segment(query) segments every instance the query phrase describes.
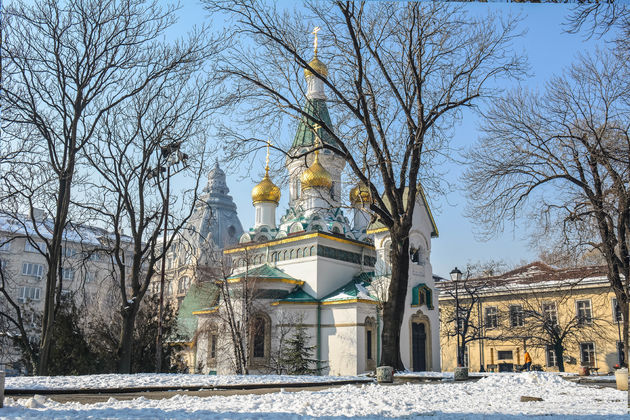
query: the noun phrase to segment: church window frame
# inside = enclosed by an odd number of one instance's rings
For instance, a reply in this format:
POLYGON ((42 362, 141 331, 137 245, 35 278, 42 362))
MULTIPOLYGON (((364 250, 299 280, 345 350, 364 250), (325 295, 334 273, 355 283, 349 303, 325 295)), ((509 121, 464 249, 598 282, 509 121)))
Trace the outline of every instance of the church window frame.
POLYGON ((271 319, 266 313, 260 312, 253 315, 250 327, 250 339, 251 344, 250 349, 252 361, 261 361, 269 358, 271 343, 271 319))

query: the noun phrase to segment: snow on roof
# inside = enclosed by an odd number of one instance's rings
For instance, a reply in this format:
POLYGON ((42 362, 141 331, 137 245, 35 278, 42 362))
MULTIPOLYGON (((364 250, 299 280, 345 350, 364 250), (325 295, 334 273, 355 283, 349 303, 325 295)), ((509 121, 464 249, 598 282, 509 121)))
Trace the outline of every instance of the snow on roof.
MULTIPOLYGON (((515 269, 500 275, 483 277, 477 277, 466 280, 469 285, 486 293, 545 288, 607 284, 607 266, 592 266, 557 269, 539 261, 515 269)), ((448 280, 436 283, 442 297, 449 296, 455 288, 455 282, 448 280)), ((463 279, 460 284, 464 283, 463 279)))
MULTIPOLYGON (((9 215, 5 213, 0 213, 0 232, 4 235, 38 238, 51 239, 54 227, 54 223, 53 219, 49 218, 33 222, 30 217, 23 215, 9 215)), ((98 227, 69 222, 63 236, 64 241, 84 244, 85 245, 101 245, 105 242, 113 241, 115 238, 114 233, 98 227)), ((132 238, 126 235, 121 235, 122 242, 132 242, 132 238)))

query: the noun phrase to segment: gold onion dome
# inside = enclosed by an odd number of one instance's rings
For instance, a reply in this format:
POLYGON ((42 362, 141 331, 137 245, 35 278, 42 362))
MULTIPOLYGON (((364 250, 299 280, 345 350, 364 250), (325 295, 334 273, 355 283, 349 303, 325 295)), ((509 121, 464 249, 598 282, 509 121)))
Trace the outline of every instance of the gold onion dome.
POLYGON ((279 187, 274 184, 269 177, 267 167, 266 173, 264 177, 259 184, 254 187, 251 194, 253 203, 254 204, 261 202, 273 202, 278 204, 280 199, 281 193, 279 187))
POLYGON ((349 197, 352 204, 361 203, 367 204, 371 202, 371 196, 369 188, 365 184, 361 183, 360 184, 351 189, 349 197))
POLYGON ((267 145, 267 151, 265 171, 266 171, 265 175, 260 183, 255 186, 252 191, 252 197, 253 205, 262 202, 272 202, 278 205, 281 194, 279 187, 272 182, 269 176, 269 153, 270 143, 268 140, 267 145))
POLYGON ((315 151, 315 156, 313 164, 302 173, 301 178, 302 191, 309 188, 331 188, 332 184, 332 179, 330 174, 319 162, 319 150, 315 151))
MULTIPOLYGON (((312 68, 323 77, 327 77, 328 75, 328 69, 326 65, 315 56, 308 64, 312 68)), ((308 68, 304 68, 304 73, 305 77, 307 77, 313 75, 313 74, 308 68)))

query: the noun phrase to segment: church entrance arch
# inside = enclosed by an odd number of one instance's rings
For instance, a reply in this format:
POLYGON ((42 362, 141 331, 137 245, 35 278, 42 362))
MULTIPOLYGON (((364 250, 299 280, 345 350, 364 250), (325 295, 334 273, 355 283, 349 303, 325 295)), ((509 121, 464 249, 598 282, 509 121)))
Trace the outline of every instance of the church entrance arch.
POLYGON ((429 318, 420 310, 410 318, 410 357, 410 363, 413 371, 428 371, 432 369, 431 362, 432 358, 431 351, 431 339, 429 318))

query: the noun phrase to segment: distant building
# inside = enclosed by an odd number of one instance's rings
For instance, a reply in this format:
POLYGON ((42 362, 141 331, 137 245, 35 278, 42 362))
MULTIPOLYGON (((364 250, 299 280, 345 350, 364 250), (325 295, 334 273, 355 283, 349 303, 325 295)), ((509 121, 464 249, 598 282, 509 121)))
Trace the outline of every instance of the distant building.
MULTIPOLYGON (((577 372, 583 365, 602 372, 611 372, 620 359, 622 346, 621 331, 623 315, 618 309, 615 296, 606 277, 606 267, 602 266, 561 269, 555 269, 538 261, 501 275, 471 280, 484 286, 474 292, 479 295, 479 303, 473 306, 470 318, 474 328, 480 327, 483 339, 473 341, 467 346, 464 356, 465 363, 471 371, 488 370, 513 370, 524 364, 524 351, 529 351, 534 363, 540 365, 547 371, 558 371, 558 360, 555 349, 550 343, 551 333, 564 334, 564 366, 566 372, 577 372)), ((441 332, 441 344, 442 364, 444 371, 452 371, 456 366, 457 354, 456 337, 448 335, 455 330, 454 319, 455 298, 453 292, 455 285, 453 281, 442 281, 437 284, 441 291, 439 299, 442 319, 441 332), (445 320, 451 320, 449 325, 445 324, 445 320)), ((470 301, 470 294, 463 288, 459 288, 458 296, 463 302, 470 301)))
MULTIPOLYGON (((44 254, 47 250, 45 241, 52 238, 52 220, 41 210, 35 209, 33 216, 39 236, 35 231, 31 218, 23 215, 14 215, 0 214, 0 264, 6 283, 6 288, 12 300, 19 305, 27 332, 33 339, 38 340, 41 333, 41 319, 43 311, 48 266, 44 254)), ((62 295, 73 298, 78 305, 84 305, 91 311, 103 309, 111 310, 116 284, 112 274, 110 258, 107 254, 107 244, 111 239, 111 233, 103 229, 85 225, 69 224, 64 234, 61 266, 62 274, 61 279, 62 295)), ((19 364, 19 355, 16 349, 11 346, 8 336, 18 333, 13 325, 4 318, 0 326, 0 368, 4 367, 9 370, 22 371, 25 367, 19 364)), ((14 312, 3 295, 0 295, 0 311, 13 316, 14 312)))

